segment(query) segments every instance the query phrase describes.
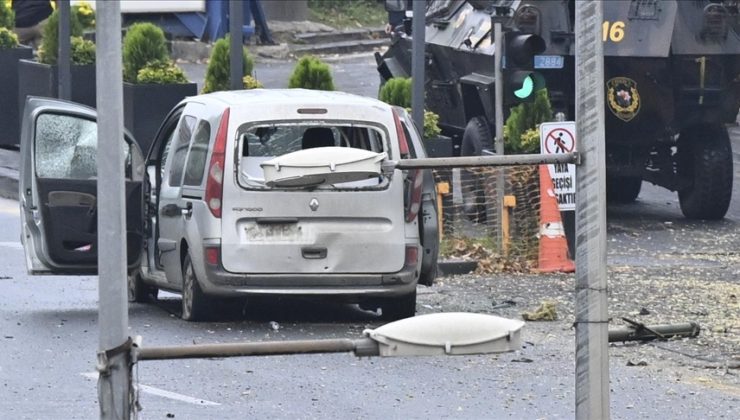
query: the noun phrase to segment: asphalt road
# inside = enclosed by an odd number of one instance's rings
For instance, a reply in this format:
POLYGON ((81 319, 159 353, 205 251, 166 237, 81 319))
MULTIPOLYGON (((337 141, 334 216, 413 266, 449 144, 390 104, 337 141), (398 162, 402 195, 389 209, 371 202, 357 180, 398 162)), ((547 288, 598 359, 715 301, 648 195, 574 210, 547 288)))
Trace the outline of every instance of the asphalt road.
MULTIPOLYGON (((558 322, 530 323, 524 328, 525 347, 518 352, 496 356, 444 357, 393 359, 356 359, 348 354, 141 362, 134 373, 140 390, 141 418, 211 419, 234 418, 356 418, 553 419, 573 417, 574 403, 572 304, 572 276, 500 276, 443 278, 434 288, 419 288, 419 313, 466 310, 516 317, 523 307, 531 308, 542 297, 562 293, 562 317, 558 322), (501 311, 491 310, 491 301, 512 297, 519 306, 501 311)), ((27 277, 20 243, 16 201, 0 200, 0 286, 0 419, 86 419, 98 417, 94 369, 98 335, 96 277, 27 277)), ((660 321, 692 313, 675 302, 663 308, 657 298, 633 285, 660 277, 669 284, 659 294, 665 300, 686 291, 687 284, 697 285, 696 296, 715 283, 737 287, 740 282, 740 156, 735 156, 735 195, 727 218, 719 222, 689 222, 682 219, 675 195, 647 184, 635 205, 609 207, 609 260, 613 291, 609 311, 616 316, 646 305, 655 313, 646 319, 660 321)), ((739 351, 728 340, 739 337, 737 318, 728 320, 729 333, 708 335, 708 347, 689 340, 653 345, 610 346, 611 408, 614 419, 656 418, 671 419, 734 419, 740 409, 740 385, 737 369, 703 368, 702 363, 730 363, 739 351), (628 363, 646 361, 648 366, 627 367, 628 363), (728 348, 710 341, 727 338, 728 348)), ((145 345, 352 337, 381 323, 374 315, 351 306, 300 300, 261 302, 229 312, 221 322, 187 323, 178 319, 179 296, 166 293, 160 301, 130 306, 131 335, 141 335, 145 345)), ((373 57, 362 55, 332 63, 339 88, 373 96, 377 89, 377 78, 366 76, 373 57)), ((292 63, 257 63, 258 77, 269 87, 285 87, 292 63)), ((185 66, 190 76, 200 82, 204 65, 185 66)), ((703 322, 720 310, 710 298, 700 304, 709 311, 703 322)), ((731 317, 737 313, 737 303, 724 308, 731 317)), ((734 150, 740 151, 739 136, 734 136, 734 150)))

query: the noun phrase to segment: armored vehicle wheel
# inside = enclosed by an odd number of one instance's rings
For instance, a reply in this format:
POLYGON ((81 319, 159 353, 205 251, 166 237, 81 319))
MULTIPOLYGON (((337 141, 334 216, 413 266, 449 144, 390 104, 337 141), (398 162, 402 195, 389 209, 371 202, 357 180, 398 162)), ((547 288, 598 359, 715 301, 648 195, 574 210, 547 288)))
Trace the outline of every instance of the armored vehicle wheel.
MULTIPOLYGON (((484 223, 486 220, 486 200, 483 181, 480 176, 474 170, 466 169, 462 169, 461 174, 464 204, 466 215, 473 221, 477 223, 484 223)), ((488 122, 484 117, 479 116, 471 119, 467 124, 462 138, 461 151, 461 156, 481 156, 483 149, 493 150, 492 134, 488 122)))
POLYGON ((186 255, 183 265, 182 271, 183 275, 182 300, 182 319, 188 321, 200 321, 205 319, 208 313, 209 307, 208 298, 203 293, 200 287, 192 265, 191 257, 186 255))
POLYGON ((386 320, 392 321, 412 317, 415 315, 416 309, 416 289, 413 292, 407 295, 399 297, 385 299, 381 302, 380 306, 382 313, 382 317, 386 320))
POLYGON ((702 126, 693 128, 681 133, 679 139, 678 152, 679 156, 678 171, 680 176, 688 180, 689 185, 678 191, 680 205, 683 215, 690 219, 718 220, 724 217, 728 209, 731 199, 733 179, 733 166, 731 146, 727 130, 722 126, 702 126))
POLYGON ((606 182, 607 196, 608 202, 612 203, 625 204, 634 202, 640 193, 642 183, 642 179, 639 177, 608 177, 606 182))
POLYGON ((150 296, 156 300, 158 293, 158 288, 144 284, 141 278, 141 274, 137 271, 127 276, 128 284, 128 302, 135 302, 139 303, 147 301, 150 296))

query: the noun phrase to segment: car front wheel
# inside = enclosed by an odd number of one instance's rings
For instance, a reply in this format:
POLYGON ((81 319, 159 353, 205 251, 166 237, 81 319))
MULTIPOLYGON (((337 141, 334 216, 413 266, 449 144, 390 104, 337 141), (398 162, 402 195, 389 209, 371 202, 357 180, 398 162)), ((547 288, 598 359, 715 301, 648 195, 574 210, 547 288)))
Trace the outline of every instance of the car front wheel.
POLYGON ((152 286, 146 285, 141 278, 141 275, 138 271, 127 276, 128 284, 128 301, 140 303, 145 302, 151 297, 156 300, 158 293, 158 289, 152 286))
POLYGON ((200 321, 205 319, 208 314, 209 308, 208 298, 204 294, 201 289, 194 271, 192 261, 190 255, 187 255, 183 263, 183 267, 182 271, 183 275, 182 302, 182 319, 188 321, 200 321))

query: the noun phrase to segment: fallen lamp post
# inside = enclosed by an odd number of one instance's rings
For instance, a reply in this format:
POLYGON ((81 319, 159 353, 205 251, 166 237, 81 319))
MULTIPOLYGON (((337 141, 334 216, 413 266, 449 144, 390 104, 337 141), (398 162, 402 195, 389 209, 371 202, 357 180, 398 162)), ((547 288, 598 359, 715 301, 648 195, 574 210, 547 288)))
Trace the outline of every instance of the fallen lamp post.
POLYGON ((622 318, 629 326, 612 329, 608 331, 608 342, 643 341, 658 339, 667 339, 677 337, 695 337, 699 335, 700 331, 700 325, 695 322, 671 324, 646 325, 626 318, 622 318))
POLYGON ((361 339, 338 339, 205 344, 178 346, 142 347, 138 336, 133 349, 133 361, 194 358, 260 356, 326 353, 352 353, 358 357, 381 356, 425 356, 482 354, 509 352, 521 348, 521 329, 524 325, 523 321, 507 319, 491 315, 467 313, 436 313, 408 318, 393 322, 371 330, 365 330, 361 339))

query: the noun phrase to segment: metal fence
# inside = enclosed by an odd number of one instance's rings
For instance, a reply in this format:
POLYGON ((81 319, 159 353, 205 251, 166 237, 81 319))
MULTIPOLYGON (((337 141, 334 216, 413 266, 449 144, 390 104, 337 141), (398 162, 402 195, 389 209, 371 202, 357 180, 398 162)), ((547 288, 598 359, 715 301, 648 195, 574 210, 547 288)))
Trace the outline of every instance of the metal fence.
POLYGON ((540 191, 538 166, 513 166, 508 168, 485 167, 442 169, 434 171, 438 192, 438 209, 442 223, 441 238, 441 258, 447 259, 478 260, 477 273, 487 273, 505 271, 530 271, 537 267, 540 223, 540 191), (499 172, 504 172, 503 203, 499 203, 497 181, 499 172), (500 221, 496 207, 501 205, 503 209, 500 221), (502 242, 497 241, 499 237, 503 238, 502 242))

